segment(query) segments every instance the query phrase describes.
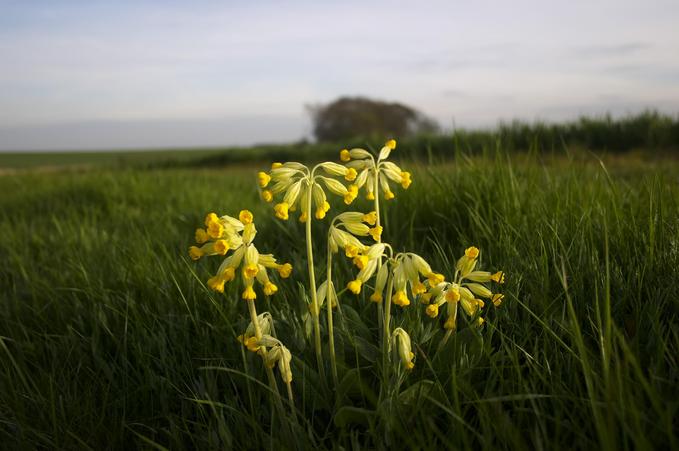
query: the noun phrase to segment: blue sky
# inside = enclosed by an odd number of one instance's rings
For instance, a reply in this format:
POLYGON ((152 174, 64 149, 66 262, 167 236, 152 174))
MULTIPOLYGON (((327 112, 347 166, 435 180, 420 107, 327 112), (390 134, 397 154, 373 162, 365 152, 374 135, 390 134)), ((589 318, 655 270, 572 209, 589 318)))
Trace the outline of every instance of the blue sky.
POLYGON ((484 1, 400 2, 199 2, 0 1, 0 150, 43 149, 78 149, 221 145, 294 140, 309 134, 310 127, 304 104, 330 101, 340 95, 363 95, 408 103, 437 119, 444 126, 488 126, 511 118, 550 120, 573 118, 580 114, 623 114, 651 107, 674 113, 679 111, 679 1, 488 2, 484 1))

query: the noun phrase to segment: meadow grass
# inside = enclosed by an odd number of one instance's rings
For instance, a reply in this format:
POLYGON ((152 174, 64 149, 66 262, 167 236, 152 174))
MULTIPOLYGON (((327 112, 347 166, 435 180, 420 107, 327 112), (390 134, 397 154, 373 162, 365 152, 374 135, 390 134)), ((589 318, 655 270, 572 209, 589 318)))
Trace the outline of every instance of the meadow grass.
POLYGON ((187 149, 132 150, 124 151, 115 150, 109 151, 72 152, 0 152, 0 171, 35 169, 50 171, 65 167, 88 169, 92 167, 106 167, 123 168, 131 166, 142 166, 155 165, 159 166, 171 164, 175 165, 184 164, 188 161, 212 157, 223 154, 225 149, 187 149))
MULTIPOLYGON (((79 173, 25 174, 0 177, 0 442, 9 449, 58 448, 236 448, 429 448, 624 449, 677 448, 679 326, 679 165, 672 161, 607 167, 593 161, 518 159, 500 153, 472 159, 458 154, 454 162, 412 167, 414 185, 386 204, 383 238, 397 248, 425 255, 433 267, 451 277, 456 259, 471 244, 481 248, 481 268, 506 271, 505 303, 487 316, 483 332, 464 326, 439 350, 443 319, 429 319, 420 305, 394 309, 393 325, 407 328, 415 344, 416 366, 412 372, 397 371, 391 385, 380 389, 381 365, 375 305, 363 294, 342 293, 335 325, 340 384, 335 390, 317 376, 313 343, 303 332, 305 259, 302 223, 276 221, 269 205, 258 199, 254 167, 234 169, 100 170, 79 173), (280 417, 273 407, 261 362, 236 341, 249 322, 245 305, 233 285, 222 296, 206 289, 205 282, 219 262, 190 262, 186 251, 206 211, 235 214, 244 207, 254 211, 258 246, 295 265, 294 278, 276 282, 281 290, 270 299, 257 299, 258 311, 272 311, 277 335, 292 351, 297 416, 280 417)), ((334 268, 339 288, 354 277, 349 262, 334 268)), ((324 224, 314 223, 317 255, 324 255, 324 224)), ((352 207, 368 211, 371 205, 360 197, 352 207)))

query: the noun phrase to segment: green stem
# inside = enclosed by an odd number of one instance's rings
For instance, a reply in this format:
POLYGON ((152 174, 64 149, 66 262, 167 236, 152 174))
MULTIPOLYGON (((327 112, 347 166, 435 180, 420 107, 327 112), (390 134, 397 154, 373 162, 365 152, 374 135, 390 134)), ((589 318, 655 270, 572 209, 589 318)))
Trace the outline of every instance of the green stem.
POLYGON ((287 381, 287 387, 288 399, 290 403, 290 407, 293 415, 295 415, 295 405, 294 400, 291 383, 287 381))
MULTIPOLYGON (((283 415, 284 411, 274 373, 272 368, 265 364, 265 366, 270 386, 274 393, 276 404, 280 414, 283 415)), ((250 315, 252 324, 254 325, 256 339, 261 341, 262 335, 261 329, 258 322, 256 309, 254 300, 246 300, 250 315)), ((264 361, 267 352, 265 347, 261 345, 259 352, 260 355, 264 361)))
POLYGON ((325 379, 322 355, 320 328, 319 313, 319 309, 317 297, 312 242, 311 224, 312 220, 312 200, 313 182, 312 175, 309 183, 307 196, 306 240, 309 277, 312 305, 312 309, 311 313, 312 317, 315 339, 315 348, 317 360, 317 364, 321 378, 325 379))
MULTIPOLYGON (((375 226, 377 227, 381 225, 381 221, 379 197, 379 178, 378 180, 379 172, 376 166, 375 168, 374 173, 373 193, 374 197, 374 210, 376 213, 376 221, 375 226)), ((378 327, 380 335, 383 333, 383 308, 382 303, 379 303, 377 311, 378 319, 378 327)), ((382 264, 381 257, 378 263, 378 271, 382 264)), ((378 242, 381 242, 381 237, 380 235, 378 242)))
MULTIPOLYGON (((374 196, 374 207, 377 217, 376 222, 376 226, 381 226, 380 215, 379 190, 379 169, 375 168, 373 192, 374 196)), ((381 242, 381 236, 379 240, 381 242)))
POLYGON ((390 345, 390 322, 391 302, 393 287, 393 275, 390 275, 388 280, 386 294, 386 301, 384 320, 383 348, 383 371, 384 387, 387 388, 388 376, 390 345))
POLYGON ((334 296, 334 288, 332 284, 332 252, 329 244, 328 243, 327 256, 327 278, 326 282, 327 286, 326 293, 327 318, 329 341, 329 347, 331 367, 332 375, 335 388, 339 386, 337 369, 334 342, 333 318, 331 292, 334 296))

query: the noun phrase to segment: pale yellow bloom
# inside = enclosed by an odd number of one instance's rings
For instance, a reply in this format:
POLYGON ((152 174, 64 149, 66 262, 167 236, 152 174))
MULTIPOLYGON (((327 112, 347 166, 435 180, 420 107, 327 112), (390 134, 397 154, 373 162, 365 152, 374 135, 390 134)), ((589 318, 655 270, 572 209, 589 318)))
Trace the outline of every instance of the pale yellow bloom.
POLYGON ((275 205, 274 209, 276 217, 283 220, 287 220, 289 217, 288 213, 289 207, 288 203, 283 202, 275 205))
POLYGON ((500 284, 503 284, 505 281, 505 273, 501 271, 500 271, 491 275, 491 280, 500 284))
POLYGON ((347 288, 354 294, 359 294, 361 290, 362 282, 361 280, 357 279, 351 281, 347 284, 347 288))
POLYGON ((438 317, 439 312, 439 308, 438 304, 429 304, 426 309, 426 313, 429 317, 434 318, 438 317))
POLYGON ((206 230, 202 228, 198 228, 195 232, 195 240, 198 244, 202 244, 206 242, 210 239, 210 237, 206 231, 206 230))
POLYGON ((414 364, 413 360, 415 356, 412 350, 411 340, 410 337, 405 330, 399 327, 394 330, 392 334, 392 338, 397 343, 395 343, 400 360, 406 370, 411 370, 414 368, 414 364))
MULTIPOLYGON (((189 247, 189 254, 192 259, 196 260, 204 256, 217 255, 227 255, 219 267, 216 274, 208 279, 207 284, 212 290, 223 293, 225 288, 225 284, 235 279, 237 269, 241 270, 244 287, 242 297, 247 300, 253 300, 257 298, 253 286, 255 279, 260 283, 265 294, 272 295, 278 290, 277 286, 269 280, 266 268, 272 268, 278 270, 282 277, 289 276, 292 269, 290 264, 278 264, 272 255, 261 255, 253 243, 257 232, 254 223, 254 216, 250 210, 241 210, 237 219, 227 215, 219 217, 213 213, 208 214, 205 219, 208 229, 221 227, 220 238, 213 238, 207 231, 208 241, 200 247, 193 246, 189 247), (234 251, 228 256, 229 251, 234 251)), ((203 239, 202 233, 198 233, 199 238, 203 239)))
MULTIPOLYGON (((381 149, 376 157, 369 152, 363 149, 357 148, 349 150, 344 149, 340 153, 340 158, 350 170, 354 170, 358 174, 355 178, 353 173, 344 177, 349 181, 355 180, 355 185, 357 189, 365 188, 366 193, 367 200, 375 200, 375 179, 384 193, 384 198, 387 200, 393 199, 395 196, 389 185, 389 181, 400 184, 404 189, 408 188, 412 182, 411 173, 404 171, 393 162, 387 161, 392 151, 396 148, 396 141, 392 139, 387 141, 381 149)), ((352 196, 345 196, 345 201, 348 205, 353 199, 352 196)))
POLYGON ((265 188, 269 183, 271 179, 270 175, 264 172, 259 172, 258 175, 258 179, 259 185, 261 188, 265 188))
POLYGON ((410 301, 407 296, 405 290, 397 290, 393 296, 392 297, 392 302, 397 305, 404 307, 410 305, 410 301))

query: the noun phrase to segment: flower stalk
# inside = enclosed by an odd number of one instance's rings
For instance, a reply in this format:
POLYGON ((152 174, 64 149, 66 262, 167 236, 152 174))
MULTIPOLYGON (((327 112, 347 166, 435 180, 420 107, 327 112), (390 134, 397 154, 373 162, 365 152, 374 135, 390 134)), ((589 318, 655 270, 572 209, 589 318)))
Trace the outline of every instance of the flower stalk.
POLYGON ((328 240, 327 253, 327 270, 326 301, 328 333, 328 340, 331 368, 334 386, 337 388, 339 384, 336 359, 334 340, 333 313, 333 303, 335 300, 334 286, 332 282, 332 250, 330 244, 330 240, 328 240))
MULTIPOLYGON (((264 365, 266 369, 268 381, 271 388, 274 393, 277 407, 282 415, 284 411, 274 373, 272 368, 267 365, 264 365)), ((255 332, 255 336, 258 342, 261 340, 263 335, 259 323, 255 304, 255 300, 246 300, 252 324, 253 324, 255 332)), ((259 351, 258 351, 264 360, 266 359, 267 351, 265 346, 260 346, 259 351)))
POLYGON ((311 299, 311 314, 313 323, 315 351, 316 355, 318 368, 322 378, 324 379, 324 365, 323 365, 319 317, 320 311, 317 298, 313 251, 312 232, 311 227, 312 219, 312 202, 313 184, 313 171, 312 171, 307 192, 306 205, 307 217, 305 223, 307 258, 311 299))

